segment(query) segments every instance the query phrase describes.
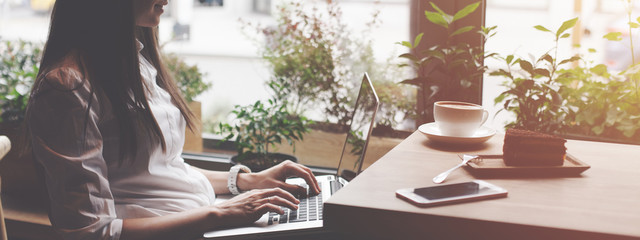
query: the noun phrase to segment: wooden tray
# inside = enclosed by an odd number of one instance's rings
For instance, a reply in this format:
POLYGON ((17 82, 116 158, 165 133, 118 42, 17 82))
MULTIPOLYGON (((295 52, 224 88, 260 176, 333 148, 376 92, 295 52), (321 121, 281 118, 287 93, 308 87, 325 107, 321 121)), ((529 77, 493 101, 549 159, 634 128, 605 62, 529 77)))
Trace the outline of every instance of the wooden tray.
POLYGON ((575 157, 567 153, 564 162, 562 166, 506 166, 501 156, 490 158, 484 158, 480 161, 471 161, 467 163, 466 169, 471 172, 474 176, 481 177, 544 177, 567 176, 575 176, 579 175, 591 167, 575 157))

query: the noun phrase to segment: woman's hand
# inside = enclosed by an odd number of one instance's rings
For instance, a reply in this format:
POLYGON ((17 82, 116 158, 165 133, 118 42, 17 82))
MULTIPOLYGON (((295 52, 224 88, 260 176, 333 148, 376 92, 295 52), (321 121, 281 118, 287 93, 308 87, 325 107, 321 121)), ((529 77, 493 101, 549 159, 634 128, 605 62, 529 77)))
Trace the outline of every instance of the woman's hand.
POLYGON ((268 212, 275 212, 279 214, 284 214, 284 212, 280 206, 295 210, 300 202, 290 193, 279 188, 271 188, 269 189, 262 189, 249 191, 241 194, 214 206, 216 209, 216 213, 219 218, 224 220, 221 223, 222 227, 229 227, 249 224, 254 222, 259 219, 262 215, 268 212))
POLYGON ((316 179, 310 169, 300 164, 287 160, 275 166, 255 174, 240 174, 238 181, 238 187, 241 189, 254 189, 277 188, 283 189, 291 193, 306 194, 306 190, 304 187, 297 185, 285 183, 285 180, 290 177, 299 177, 304 179, 309 186, 309 191, 315 194, 320 193, 320 189, 316 179))

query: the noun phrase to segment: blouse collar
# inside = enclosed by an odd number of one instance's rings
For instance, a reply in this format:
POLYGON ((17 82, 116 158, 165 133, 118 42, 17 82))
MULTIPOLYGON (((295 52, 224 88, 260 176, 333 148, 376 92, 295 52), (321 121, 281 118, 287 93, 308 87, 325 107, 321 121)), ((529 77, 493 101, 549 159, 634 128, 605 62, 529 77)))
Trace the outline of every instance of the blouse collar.
POLYGON ((140 52, 141 52, 144 47, 143 43, 137 39, 136 38, 136 43, 137 51, 140 52))

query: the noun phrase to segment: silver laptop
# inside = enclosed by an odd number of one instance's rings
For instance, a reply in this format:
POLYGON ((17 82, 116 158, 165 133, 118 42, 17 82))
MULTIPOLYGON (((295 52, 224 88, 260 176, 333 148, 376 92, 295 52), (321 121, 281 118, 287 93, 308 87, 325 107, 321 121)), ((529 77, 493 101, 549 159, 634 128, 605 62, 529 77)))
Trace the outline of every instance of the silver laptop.
MULTIPOLYGON (((321 188, 321 194, 304 198, 299 198, 301 202, 298 209, 292 211, 283 207, 285 214, 269 213, 265 214, 258 220, 250 226, 218 230, 205 233, 203 238, 212 239, 222 238, 231 239, 271 238, 282 236, 294 236, 322 231, 323 223, 323 203, 334 193, 344 186, 361 171, 369 138, 375 122, 375 117, 380 101, 366 72, 363 77, 358 95, 352 114, 349 131, 342 149, 341 159, 336 160, 337 172, 333 175, 316 176, 321 188)), ((291 178, 286 181, 292 184, 307 185, 302 178, 291 178)), ((221 198, 231 196, 219 196, 217 200, 225 200, 221 198)))

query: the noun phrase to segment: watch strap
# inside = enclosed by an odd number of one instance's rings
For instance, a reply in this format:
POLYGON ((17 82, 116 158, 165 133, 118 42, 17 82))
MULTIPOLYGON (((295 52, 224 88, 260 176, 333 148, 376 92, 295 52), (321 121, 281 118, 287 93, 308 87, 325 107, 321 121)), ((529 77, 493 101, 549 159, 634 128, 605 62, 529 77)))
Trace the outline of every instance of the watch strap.
POLYGON ((240 194, 240 192, 237 186, 237 181, 238 175, 241 171, 244 173, 251 173, 251 169, 246 166, 239 164, 234 166, 230 169, 227 181, 227 186, 231 194, 236 195, 240 194))

